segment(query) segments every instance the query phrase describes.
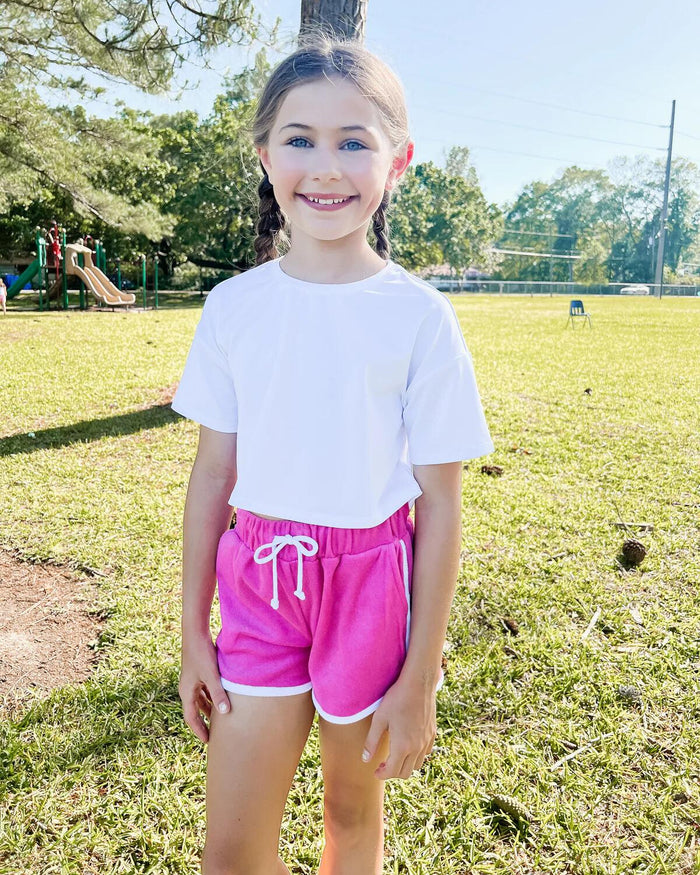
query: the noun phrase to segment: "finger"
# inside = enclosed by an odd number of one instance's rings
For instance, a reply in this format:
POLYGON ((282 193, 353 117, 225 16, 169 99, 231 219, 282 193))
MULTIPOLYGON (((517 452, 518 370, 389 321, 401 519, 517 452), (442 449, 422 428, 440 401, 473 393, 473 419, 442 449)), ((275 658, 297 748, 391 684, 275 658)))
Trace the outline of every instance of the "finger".
POLYGON ((208 694, 211 701, 218 712, 224 714, 229 712, 231 706, 227 693, 221 684, 220 676, 217 674, 216 676, 209 678, 206 685, 208 694))
POLYGON ((402 767, 398 775, 398 777, 405 780, 411 777, 416 769, 416 761, 414 757, 407 757, 402 765, 402 767))
POLYGON ((422 768, 425 763, 430 757, 432 753, 434 745, 434 737, 433 740, 424 748, 419 757, 418 760, 419 763, 416 768, 422 768))
POLYGON ((396 778, 403 779, 410 777, 412 772, 412 766, 414 762, 414 757, 410 756, 399 756, 394 760, 390 757, 379 777, 384 780, 396 778))
POLYGON ((373 716, 368 734, 365 741, 362 757, 363 762, 367 763, 371 761, 377 753, 377 749, 385 732, 388 730, 388 723, 377 711, 373 716))
POLYGON ((208 719, 210 718, 212 709, 212 704, 210 700, 207 696, 200 692, 197 702, 198 707, 200 712, 204 714, 208 719))
POLYGON ((183 705, 183 714, 185 721, 188 726, 197 737, 206 744, 209 737, 208 729, 200 717, 199 711, 195 703, 183 705))
POLYGON ((407 747, 399 741, 395 741, 391 746, 386 760, 380 764, 374 774, 379 778, 385 780, 392 778, 398 777, 404 762, 407 757, 407 747))

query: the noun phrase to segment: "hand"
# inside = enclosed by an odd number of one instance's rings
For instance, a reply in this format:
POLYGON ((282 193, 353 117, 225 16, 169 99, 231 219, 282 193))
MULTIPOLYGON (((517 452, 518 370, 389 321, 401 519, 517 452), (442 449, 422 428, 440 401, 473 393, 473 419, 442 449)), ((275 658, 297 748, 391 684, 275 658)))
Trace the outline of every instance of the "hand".
POLYGON ((379 779, 411 777, 412 772, 421 768, 426 757, 432 749, 436 734, 436 712, 435 689, 400 677, 394 685, 388 690, 373 717, 363 753, 363 761, 368 762, 374 757, 385 731, 389 737, 389 753, 385 761, 380 763, 374 774, 379 779))
POLYGON ((179 686, 179 693, 183 706, 183 714, 186 723, 199 739, 207 744, 209 737, 209 730, 203 716, 210 719, 212 707, 216 707, 219 712, 226 713, 230 710, 230 703, 227 695, 221 684, 215 648, 210 636, 200 638, 183 638, 181 672, 179 686))

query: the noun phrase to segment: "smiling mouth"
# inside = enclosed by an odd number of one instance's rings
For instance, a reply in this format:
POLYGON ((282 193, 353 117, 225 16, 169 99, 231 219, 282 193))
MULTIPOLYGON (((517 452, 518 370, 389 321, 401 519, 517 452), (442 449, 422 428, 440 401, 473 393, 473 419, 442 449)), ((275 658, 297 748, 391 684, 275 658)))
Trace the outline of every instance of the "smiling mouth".
POLYGON ((344 205, 355 199, 355 196, 325 197, 312 196, 301 194, 297 195, 307 202, 317 207, 336 208, 344 205))

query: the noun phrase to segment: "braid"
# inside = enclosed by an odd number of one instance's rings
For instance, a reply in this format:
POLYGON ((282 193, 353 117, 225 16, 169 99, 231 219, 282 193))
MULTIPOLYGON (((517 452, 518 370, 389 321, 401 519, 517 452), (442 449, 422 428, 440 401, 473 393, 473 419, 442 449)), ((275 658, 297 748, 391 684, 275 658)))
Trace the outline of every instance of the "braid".
POLYGON ((286 237, 284 233, 286 224, 285 218, 274 195, 274 188, 269 179, 267 173, 263 171, 264 175, 258 187, 259 203, 259 219, 257 225, 257 236, 254 242, 254 247, 256 254, 256 266, 274 259, 278 256, 278 242, 286 237))
POLYGON ((389 259, 391 249, 386 218, 386 213, 390 200, 390 190, 385 190, 382 200, 373 216, 373 223, 372 227, 376 238, 375 249, 378 255, 385 259, 389 259))

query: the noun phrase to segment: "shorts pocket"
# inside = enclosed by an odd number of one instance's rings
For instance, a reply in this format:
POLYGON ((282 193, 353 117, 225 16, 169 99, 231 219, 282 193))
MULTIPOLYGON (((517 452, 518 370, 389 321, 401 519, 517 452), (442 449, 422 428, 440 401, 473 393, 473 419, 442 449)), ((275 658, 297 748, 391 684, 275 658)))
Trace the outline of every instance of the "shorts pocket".
POLYGON ((225 586, 232 587, 234 576, 234 567, 236 550, 240 543, 240 539, 234 529, 229 529, 220 537, 217 549, 216 562, 216 577, 220 588, 225 586))

